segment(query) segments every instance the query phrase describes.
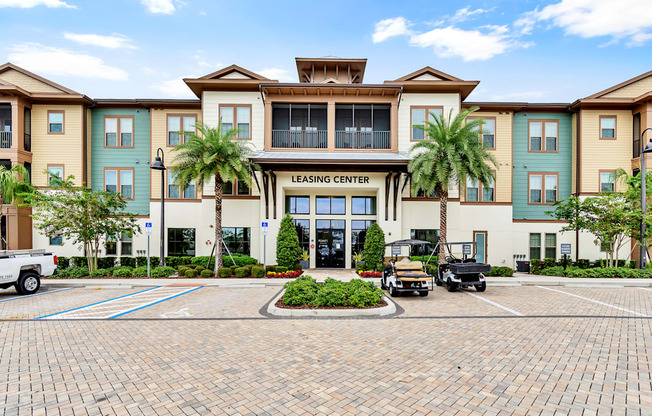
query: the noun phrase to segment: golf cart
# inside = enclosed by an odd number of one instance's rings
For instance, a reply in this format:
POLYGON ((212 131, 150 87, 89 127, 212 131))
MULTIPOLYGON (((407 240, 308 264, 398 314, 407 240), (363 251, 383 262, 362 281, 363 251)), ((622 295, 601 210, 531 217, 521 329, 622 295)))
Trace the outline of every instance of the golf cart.
POLYGON ((435 282, 437 286, 441 286, 445 284, 448 292, 455 292, 460 288, 464 288, 472 286, 479 292, 484 292, 486 289, 486 283, 484 273, 491 272, 491 265, 483 263, 477 263, 475 257, 476 242, 447 242, 443 244, 446 254, 446 263, 439 265, 435 282))
POLYGON ((389 262, 389 267, 384 269, 381 281, 381 288, 389 290, 390 296, 394 297, 398 296, 402 293, 407 293, 418 292, 420 296, 427 296, 430 290, 434 290, 434 283, 433 276, 429 275, 426 271, 425 265, 420 261, 410 261, 409 257, 403 259, 398 262, 398 257, 401 253, 401 247, 408 246, 411 252, 412 246, 430 244, 428 241, 408 239, 406 240, 400 240, 384 245, 391 247, 392 257, 389 262))

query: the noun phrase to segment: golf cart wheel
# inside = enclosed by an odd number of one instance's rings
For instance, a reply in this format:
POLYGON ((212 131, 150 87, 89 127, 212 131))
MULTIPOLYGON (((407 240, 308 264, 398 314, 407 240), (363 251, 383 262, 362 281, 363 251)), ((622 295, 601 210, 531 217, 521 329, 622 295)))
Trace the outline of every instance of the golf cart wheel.
POLYGON ((435 278, 435 282, 436 286, 443 286, 443 283, 441 279, 437 278, 435 278))
POLYGON ((477 292, 484 292, 486 289, 486 282, 482 282, 480 285, 476 285, 475 287, 477 292))
POLYGON ((456 292, 458 288, 457 284, 448 279, 446 283, 446 287, 449 293, 450 292, 456 292))
POLYGON ((40 278, 37 272, 32 271, 22 272, 16 283, 16 289, 19 294, 24 295, 30 295, 36 293, 40 287, 40 278))
POLYGON ((419 294, 421 297, 425 297, 428 296, 429 292, 428 290, 423 290, 425 291, 420 291, 419 294))
POLYGON ((389 293, 391 297, 397 297, 398 295, 398 291, 394 285, 390 283, 389 288, 389 293))
POLYGON ((383 277, 381 277, 381 281, 380 282, 381 288, 382 290, 386 290, 387 289, 387 285, 385 283, 385 278, 383 277))

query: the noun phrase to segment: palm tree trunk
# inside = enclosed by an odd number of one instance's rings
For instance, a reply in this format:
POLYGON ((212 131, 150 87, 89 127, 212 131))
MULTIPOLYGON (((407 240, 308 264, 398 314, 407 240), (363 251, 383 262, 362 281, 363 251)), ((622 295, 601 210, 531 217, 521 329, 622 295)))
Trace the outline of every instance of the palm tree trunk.
POLYGON ((223 244, 222 223, 222 209, 223 187, 223 179, 216 174, 215 181, 215 233, 216 255, 215 267, 214 272, 214 276, 218 277, 218 269, 223 267, 222 248, 223 244))
POLYGON ((439 264, 444 264, 446 255, 444 243, 447 241, 447 212, 448 190, 441 190, 440 195, 440 236, 439 243, 440 241, 439 254, 439 264))

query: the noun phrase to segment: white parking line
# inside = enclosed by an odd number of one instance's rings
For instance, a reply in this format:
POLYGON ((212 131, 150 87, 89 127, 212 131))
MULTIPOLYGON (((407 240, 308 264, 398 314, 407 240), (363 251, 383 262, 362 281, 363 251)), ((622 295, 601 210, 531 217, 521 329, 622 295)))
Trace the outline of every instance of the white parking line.
POLYGON ((648 288, 640 287, 638 289, 649 291, 652 291, 652 288, 648 288))
POLYGON ((518 316, 524 316, 523 314, 505 306, 501 305, 497 303, 475 294, 468 292, 463 292, 469 295, 479 299, 495 306, 508 312, 518 316))
POLYGON ((536 287, 563 294, 581 299, 598 304, 612 308, 632 314, 643 317, 650 317, 648 315, 628 309, 606 303, 578 295, 547 287, 540 286, 536 286, 536 287))

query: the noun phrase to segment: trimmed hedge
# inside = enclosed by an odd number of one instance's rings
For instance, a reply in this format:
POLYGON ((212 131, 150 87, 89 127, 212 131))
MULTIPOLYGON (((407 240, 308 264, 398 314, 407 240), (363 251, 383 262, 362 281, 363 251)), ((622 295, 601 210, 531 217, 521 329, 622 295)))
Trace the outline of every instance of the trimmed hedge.
POLYGON ((542 263, 540 260, 534 259, 535 260, 530 260, 530 273, 533 274, 539 274, 542 268, 542 263))
POLYGON ((115 277, 131 277, 134 269, 131 267, 125 266, 121 266, 112 271, 112 275, 115 277))
POLYGON ((371 282, 366 282, 360 279, 353 279, 349 282, 343 282, 329 278, 320 286, 315 280, 309 276, 302 276, 293 281, 289 282, 285 284, 285 292, 283 297, 283 301, 286 305, 295 306, 301 306, 306 305, 314 307, 324 307, 347 306, 357 308, 361 308, 378 305, 382 300, 384 293, 371 282))
POLYGON ((83 267, 88 268, 88 261, 86 257, 84 256, 74 256, 70 258, 71 262, 71 266, 85 268, 83 267))
POLYGON ((616 278, 652 278, 652 270, 646 270, 634 269, 623 267, 618 268, 602 268, 580 269, 571 269, 567 270, 566 275, 569 277, 578 277, 601 278, 615 277, 616 278))
POLYGON ((67 269, 70 265, 70 259, 66 257, 57 257, 57 267, 60 269, 67 269))
POLYGON ((219 268, 218 271, 218 277, 223 278, 227 278, 231 277, 232 273, 232 272, 230 268, 219 268))
POLYGON ((105 277, 110 276, 110 271, 107 269, 98 269, 90 273, 89 277, 94 278, 101 277, 105 277))
POLYGON ((194 269, 187 269, 185 272, 185 276, 189 278, 193 278, 197 276, 198 272, 194 269))
POLYGON ((512 277, 514 272, 513 268, 507 267, 492 267, 491 272, 489 273, 485 273, 485 276, 495 276, 508 277, 512 277))
POLYGON ((68 268, 68 276, 72 278, 80 278, 87 277, 89 273, 89 272, 88 268, 84 267, 72 267, 68 268))
POLYGON ((147 266, 143 266, 135 268, 134 268, 132 272, 132 277, 147 277, 147 266))
POLYGON ((106 257, 98 258, 97 260, 98 264, 98 268, 106 269, 110 269, 116 266, 116 257, 112 256, 108 256, 110 257, 106 257))
POLYGON ((174 274, 175 273, 175 269, 171 267, 167 266, 163 266, 165 267, 156 267, 151 270, 151 276, 154 277, 168 277, 174 274))
POLYGON ((124 257, 120 257, 120 266, 122 267, 126 267, 135 268, 136 266, 136 259, 133 257, 122 256, 124 257))
POLYGON ((260 266, 253 266, 251 272, 251 276, 255 278, 261 278, 265 276, 265 271, 264 267, 260 266))
POLYGON ((211 270, 206 269, 201 271, 200 274, 202 278, 209 278, 213 277, 213 271, 211 270))
POLYGON ((245 278, 250 276, 249 270, 245 267, 240 267, 235 270, 235 277, 238 278, 245 278))

